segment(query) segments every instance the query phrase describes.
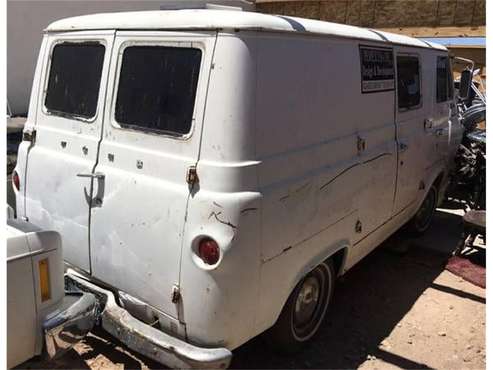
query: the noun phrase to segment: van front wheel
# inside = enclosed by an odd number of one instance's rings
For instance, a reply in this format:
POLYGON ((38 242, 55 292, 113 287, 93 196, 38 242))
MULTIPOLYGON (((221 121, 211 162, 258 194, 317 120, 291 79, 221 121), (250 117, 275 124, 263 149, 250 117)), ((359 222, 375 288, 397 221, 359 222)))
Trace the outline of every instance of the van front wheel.
POLYGON ((303 278, 297 285, 289 297, 275 325, 266 333, 268 341, 277 349, 284 352, 295 352, 301 349, 304 343, 314 336, 323 320, 333 293, 336 275, 332 262, 328 261, 319 265, 303 278))

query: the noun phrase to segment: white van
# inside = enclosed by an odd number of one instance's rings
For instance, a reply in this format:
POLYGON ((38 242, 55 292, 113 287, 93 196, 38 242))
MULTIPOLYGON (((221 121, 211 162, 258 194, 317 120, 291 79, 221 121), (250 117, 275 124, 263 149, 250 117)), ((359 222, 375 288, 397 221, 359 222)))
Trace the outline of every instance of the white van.
POLYGON ((28 117, 14 177, 18 215, 41 227, 59 231, 63 239, 64 255, 73 282, 104 295, 103 327, 133 348, 170 366, 228 366, 232 350, 269 328, 269 340, 283 349, 296 349, 315 334, 329 304, 337 277, 345 272, 404 224, 418 233, 426 230, 447 182, 450 163, 462 134, 455 106, 449 54, 444 47, 408 37, 378 31, 297 18, 228 10, 178 10, 88 15, 53 22, 45 31, 36 69, 28 117))

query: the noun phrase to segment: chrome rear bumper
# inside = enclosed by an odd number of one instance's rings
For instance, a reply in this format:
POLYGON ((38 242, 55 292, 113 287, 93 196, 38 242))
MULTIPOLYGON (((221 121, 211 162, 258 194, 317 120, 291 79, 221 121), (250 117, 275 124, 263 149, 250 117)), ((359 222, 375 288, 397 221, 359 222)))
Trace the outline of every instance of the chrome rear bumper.
POLYGON ((48 316, 42 324, 47 354, 52 359, 58 357, 82 339, 93 327, 96 320, 96 306, 97 302, 95 296, 89 293, 82 293, 66 292, 61 306, 58 312, 48 316))
POLYGON ((124 343, 130 348, 160 363, 173 368, 184 369, 182 368, 221 369, 228 367, 232 357, 232 352, 225 348, 204 348, 195 346, 165 333, 133 317, 124 309, 116 304, 113 293, 94 284, 72 269, 67 269, 66 277, 83 291, 88 291, 97 296, 102 308, 101 317, 102 327, 110 334, 124 343))

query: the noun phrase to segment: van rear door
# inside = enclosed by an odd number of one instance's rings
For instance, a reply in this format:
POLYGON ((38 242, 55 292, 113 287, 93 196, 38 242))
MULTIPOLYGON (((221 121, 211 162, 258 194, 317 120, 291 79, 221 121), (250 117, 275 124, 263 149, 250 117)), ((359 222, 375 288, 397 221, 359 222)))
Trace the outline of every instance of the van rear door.
POLYGON ((101 174, 94 192, 96 201, 91 211, 91 257, 93 276, 137 298, 174 317, 178 317, 177 306, 171 302, 171 293, 174 285, 179 285, 182 238, 190 189, 186 181, 187 170, 198 162, 205 99, 214 43, 216 38, 216 32, 189 33, 181 32, 118 31, 115 38, 109 88, 112 94, 107 101, 106 117, 96 173, 101 174))
POLYGON ((28 154, 25 189, 25 216, 33 223, 43 228, 55 230, 61 233, 64 250, 64 259, 86 271, 90 272, 89 241, 89 206, 92 196, 91 192, 93 180, 91 174, 96 164, 99 143, 102 130, 103 110, 110 55, 114 34, 111 30, 96 32, 72 32, 47 35, 45 43, 47 50, 43 65, 37 107, 35 129, 35 138, 28 154))

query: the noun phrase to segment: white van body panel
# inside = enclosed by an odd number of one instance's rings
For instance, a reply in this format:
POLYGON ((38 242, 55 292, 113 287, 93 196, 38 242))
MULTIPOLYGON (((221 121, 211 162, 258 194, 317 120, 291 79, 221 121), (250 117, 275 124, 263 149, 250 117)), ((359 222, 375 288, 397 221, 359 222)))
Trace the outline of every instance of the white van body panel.
MULTIPOLYGON (((302 18, 282 16, 276 16, 259 13, 222 10, 183 9, 170 11, 144 11, 95 14, 68 18, 53 22, 46 28, 46 32, 55 32, 98 29, 143 30, 180 30, 215 29, 260 30, 295 33, 322 34, 339 37, 346 37, 377 41, 381 41, 382 37, 371 30, 358 27, 302 18)), ((416 46, 427 47, 423 42, 410 37, 395 35, 401 41, 416 46)), ((437 47, 446 50, 442 45, 437 47)))
POLYGON ((199 183, 190 200, 184 233, 181 284, 183 303, 183 315, 187 324, 187 333, 191 341, 201 343, 205 337, 208 345, 219 345, 234 349, 255 335, 255 320, 259 287, 261 195, 257 186, 257 169, 260 163, 255 160, 255 144, 256 36, 248 34, 233 35, 219 32, 214 55, 214 67, 211 71, 202 139, 200 158, 197 168, 199 183), (197 242, 204 236, 209 236, 216 240, 222 252, 221 261, 218 267, 211 269, 196 255, 197 242))
POLYGON ((270 326, 280 312, 274 312, 269 304, 273 299, 280 308, 300 278, 319 263, 336 252, 345 249, 344 258, 348 264, 369 252, 368 248, 357 243, 391 217, 396 174, 396 153, 394 115, 394 90, 375 94, 353 94, 361 89, 360 73, 344 73, 343 71, 359 70, 359 40, 351 41, 303 36, 287 40, 281 33, 259 37, 258 45, 257 140, 257 154, 261 162, 259 169, 259 186, 263 195, 262 229, 267 231, 262 234, 261 303, 258 326, 265 328, 270 326), (365 142, 365 151, 358 151, 358 140, 365 142), (361 120, 361 111, 370 111, 374 112, 361 120), (359 232, 354 229, 358 221, 362 226, 359 232), (280 269, 280 263, 290 267, 280 269))
MULTIPOLYGON (((24 125, 24 132, 32 132, 35 130, 37 110, 38 100, 39 102, 38 95, 40 88, 40 84, 41 76, 44 64, 47 39, 46 35, 42 40, 39 53, 34 76, 30 99, 28 115, 27 119, 24 125)), ((18 148, 18 159, 16 165, 16 170, 20 177, 24 179, 27 177, 27 172, 28 152, 32 146, 30 142, 22 140, 18 148)), ((26 218, 25 200, 26 186, 25 180, 23 181, 17 190, 13 185, 16 201, 16 214, 18 218, 26 218)))
POLYGON ((160 329, 195 344, 233 349, 274 325, 291 291, 308 272, 328 258, 333 258, 339 275, 345 272, 413 217, 433 183, 443 190, 451 154, 455 152, 462 131, 452 112, 453 102, 436 105, 436 56, 448 56, 446 49, 408 37, 311 20, 231 11, 183 10, 173 11, 120 13, 78 17, 55 22, 48 27, 37 70, 37 78, 45 81, 51 43, 60 38, 102 37, 107 44, 96 120, 91 123, 43 115, 43 87, 34 82, 37 139, 29 151, 21 149, 17 169, 23 173, 17 204, 24 204, 23 187, 27 180, 25 211, 16 212, 63 234, 67 262, 87 271, 93 279, 139 300, 159 319, 160 329), (191 133, 176 137, 119 127, 114 110, 124 45, 162 45, 197 48, 203 50, 191 133), (388 88, 368 93, 362 86, 361 48, 379 49, 393 54, 393 82, 388 88), (420 66, 420 104, 414 109, 398 110, 397 56, 416 55, 420 66), (212 267, 199 258, 198 242, 206 236, 215 240, 220 248, 220 261, 212 267), (89 190, 92 207, 85 201, 84 188, 91 185, 90 179, 76 177, 81 170, 103 175, 89 190), (190 167, 195 167, 198 179, 191 185, 185 180, 190 167), (70 141, 63 150, 59 144, 62 140, 70 141), (80 150, 87 145, 87 156, 80 150), (42 167, 49 160, 52 167, 42 167))

